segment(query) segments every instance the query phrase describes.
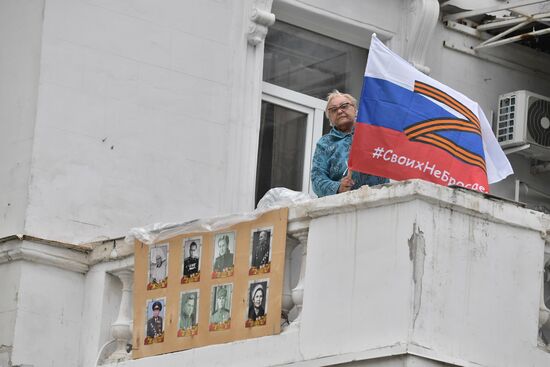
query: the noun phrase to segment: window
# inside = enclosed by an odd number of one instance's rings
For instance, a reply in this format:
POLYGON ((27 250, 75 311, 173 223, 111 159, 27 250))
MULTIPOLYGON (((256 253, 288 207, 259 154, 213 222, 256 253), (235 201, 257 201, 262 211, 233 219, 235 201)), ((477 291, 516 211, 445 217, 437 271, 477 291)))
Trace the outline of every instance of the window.
POLYGON ((325 101, 318 99, 264 82, 257 167, 256 184, 256 204, 271 187, 284 187, 297 191, 310 191, 309 175, 311 158, 315 144, 322 134, 325 101))
POLYGON ((272 187, 285 187, 297 191, 311 192, 309 180, 310 164, 316 142, 322 134, 330 130, 329 122, 324 115, 325 99, 328 93, 335 89, 346 92, 358 97, 361 91, 367 50, 282 22, 276 22, 269 30, 265 43, 263 77, 264 81, 256 180, 256 203, 272 187))

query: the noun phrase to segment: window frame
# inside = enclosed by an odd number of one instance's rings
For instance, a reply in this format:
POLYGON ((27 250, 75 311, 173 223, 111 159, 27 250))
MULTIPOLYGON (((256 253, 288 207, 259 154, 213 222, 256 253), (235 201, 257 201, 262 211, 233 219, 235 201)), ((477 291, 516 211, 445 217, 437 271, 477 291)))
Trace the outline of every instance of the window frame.
POLYGON ((302 113, 307 115, 307 121, 305 142, 302 183, 302 192, 313 194, 310 177, 311 165, 315 148, 316 142, 321 138, 323 130, 323 118, 326 106, 326 101, 275 85, 262 80, 262 101, 270 103, 292 110, 302 113))

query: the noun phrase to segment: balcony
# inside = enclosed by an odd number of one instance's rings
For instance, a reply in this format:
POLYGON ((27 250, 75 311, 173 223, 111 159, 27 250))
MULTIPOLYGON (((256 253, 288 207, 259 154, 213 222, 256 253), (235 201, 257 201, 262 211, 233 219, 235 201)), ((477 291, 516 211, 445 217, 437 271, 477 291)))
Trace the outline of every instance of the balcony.
MULTIPOLYGON (((71 303, 82 310, 80 322, 66 330, 74 336, 77 364, 57 358, 55 366, 94 366, 98 365, 137 366, 273 366, 290 364, 313 366, 346 364, 354 366, 550 366, 549 276, 550 250, 550 216, 523 208, 518 204, 462 189, 452 189, 414 180, 370 188, 290 205, 289 210, 283 301, 283 331, 278 335, 244 340, 133 360, 126 350, 131 338, 132 318, 131 301, 133 254, 132 246, 121 241, 105 241, 84 251, 20 239, 12 239, 0 245, 0 272, 10 273, 9 266, 21 261, 38 276, 52 266, 68 272, 81 274, 81 301, 71 303)), ((38 334, 27 328, 18 329, 29 338, 17 338, 9 352, 12 363, 33 362, 25 350, 39 343, 54 351, 51 358, 67 349, 67 345, 60 345, 49 331, 38 334)), ((26 320, 30 312, 46 315, 57 312, 54 304, 31 306, 17 308, 16 320, 26 320)), ((20 281, 19 292, 39 292, 29 284, 20 281)), ((56 288, 53 292, 71 302, 63 289, 56 288)))

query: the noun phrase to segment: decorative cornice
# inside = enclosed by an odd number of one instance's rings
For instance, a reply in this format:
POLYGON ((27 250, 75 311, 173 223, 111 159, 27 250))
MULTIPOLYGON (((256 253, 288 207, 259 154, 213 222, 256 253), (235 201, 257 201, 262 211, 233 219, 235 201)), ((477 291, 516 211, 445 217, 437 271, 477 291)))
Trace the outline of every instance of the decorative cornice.
POLYGON ((250 17, 250 23, 248 29, 247 36, 247 40, 250 45, 255 46, 263 42, 264 41, 268 31, 268 27, 274 24, 275 20, 275 15, 268 11, 261 8, 259 3, 257 1, 252 9, 250 17))
POLYGON ((0 244, 6 242, 15 240, 24 241, 28 241, 36 243, 39 243, 55 247, 64 248, 74 250, 81 252, 89 252, 93 247, 89 244, 75 244, 46 239, 32 236, 24 234, 16 234, 0 238, 0 244))
POLYGON ((406 49, 405 58, 409 60, 417 69, 426 74, 430 74, 430 68, 425 65, 425 56, 433 34, 439 15, 439 2, 436 0, 415 0, 410 2, 410 6, 408 15, 410 27, 406 30, 408 39, 406 49))
POLYGON ((45 244, 16 239, 11 241, 4 242, 0 247, 0 264, 20 260, 24 260, 36 263, 53 266, 63 269, 81 273, 85 273, 89 270, 88 261, 88 255, 82 252, 71 249, 56 247, 49 244, 45 244))
POLYGON ((133 267, 133 262, 134 246, 125 243, 123 237, 115 239, 105 240, 96 243, 80 244, 78 245, 43 239, 36 237, 20 234, 13 235, 0 238, 0 264, 19 260, 23 260, 46 265, 54 266, 63 269, 83 273, 88 272, 91 266, 100 263, 105 263, 107 271, 133 267))

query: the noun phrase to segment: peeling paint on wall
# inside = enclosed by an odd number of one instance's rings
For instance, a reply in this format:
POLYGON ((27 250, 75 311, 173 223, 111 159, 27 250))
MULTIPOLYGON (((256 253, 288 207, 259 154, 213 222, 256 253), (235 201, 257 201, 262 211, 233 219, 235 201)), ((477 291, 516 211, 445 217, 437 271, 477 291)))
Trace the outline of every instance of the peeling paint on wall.
POLYGON ((413 232, 408 241, 409 251, 409 257, 413 265, 414 296, 413 311, 413 327, 415 323, 421 306, 422 280, 424 273, 424 265, 426 252, 425 249, 425 241, 423 232, 420 229, 415 222, 413 225, 413 232))

